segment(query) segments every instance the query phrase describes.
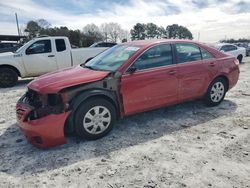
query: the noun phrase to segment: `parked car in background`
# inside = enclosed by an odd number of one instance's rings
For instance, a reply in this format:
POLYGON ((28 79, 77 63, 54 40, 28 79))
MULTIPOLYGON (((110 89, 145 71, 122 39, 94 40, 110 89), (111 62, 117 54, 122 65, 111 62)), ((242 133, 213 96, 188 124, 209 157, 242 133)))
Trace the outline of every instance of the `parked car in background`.
POLYGON ((13 53, 12 52, 4 53, 0 54, 0 87, 11 87, 15 85, 18 80, 18 77, 23 77, 21 78, 39 76, 46 73, 69 67, 84 63, 98 54, 102 52, 107 49, 106 47, 86 48, 82 48, 72 49, 68 37, 39 37, 41 38, 36 38, 23 45, 23 46, 13 53))
POLYGON ((242 47, 239 47, 235 45, 227 43, 217 43, 216 45, 215 43, 215 48, 219 50, 220 51, 233 56, 237 58, 240 64, 241 63, 242 63, 243 58, 246 56, 246 49, 242 47))
POLYGON ((190 40, 147 40, 143 41, 136 41, 120 44, 113 47, 98 55, 86 64, 42 76, 36 79, 29 84, 27 93, 18 101, 16 108, 17 118, 19 126, 30 142, 36 146, 44 148, 66 143, 65 134, 68 132, 74 132, 81 137, 91 140, 101 138, 111 131, 116 120, 130 115, 199 98, 203 98, 205 102, 208 106, 215 106, 220 104, 223 100, 227 91, 237 84, 239 76, 239 62, 235 57, 229 56, 205 45, 190 40))
POLYGON ((9 42, 0 42, 0 53, 9 52, 14 52, 23 45, 19 43, 9 42))
POLYGON ((246 56, 250 56, 250 43, 237 43, 234 45, 245 48, 246 50, 246 56))
POLYGON ((89 47, 112 47, 116 45, 117 45, 117 43, 111 42, 98 42, 93 44, 89 47))

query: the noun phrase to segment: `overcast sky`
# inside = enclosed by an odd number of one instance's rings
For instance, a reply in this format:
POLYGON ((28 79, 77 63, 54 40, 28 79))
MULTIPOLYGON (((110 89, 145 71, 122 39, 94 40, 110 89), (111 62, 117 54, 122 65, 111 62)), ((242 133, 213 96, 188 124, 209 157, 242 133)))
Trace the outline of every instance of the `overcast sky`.
POLYGON ((168 0, 0 0, 0 34, 17 34, 14 12, 17 12, 20 24, 23 27, 30 20, 36 20, 42 18, 47 20, 54 26, 66 26, 71 29, 82 29, 87 23, 94 23, 98 25, 104 22, 117 22, 125 29, 130 30, 137 22, 144 23, 152 22, 160 26, 166 27, 167 25, 176 23, 187 27, 193 34, 196 41, 200 31, 200 40, 206 42, 214 42, 225 38, 236 38, 245 37, 250 38, 250 0, 176 0, 172 1, 168 0))

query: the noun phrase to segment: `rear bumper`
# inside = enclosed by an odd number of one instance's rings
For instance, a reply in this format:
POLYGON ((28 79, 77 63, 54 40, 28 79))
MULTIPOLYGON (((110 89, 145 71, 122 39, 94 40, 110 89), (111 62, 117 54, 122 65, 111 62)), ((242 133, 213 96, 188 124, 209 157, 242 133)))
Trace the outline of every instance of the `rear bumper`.
POLYGON ((25 120, 27 116, 31 111, 32 109, 24 104, 17 104, 17 117, 18 125, 23 133, 31 144, 39 148, 47 148, 59 145, 66 143, 66 140, 64 134, 64 125, 67 118, 70 112, 66 112, 59 114, 51 114, 41 118, 34 120, 25 120), (20 111, 22 112, 20 115, 20 111))
POLYGON ((233 88, 237 83, 239 78, 240 71, 239 66, 238 66, 234 68, 230 73, 228 77, 229 79, 229 89, 233 88))

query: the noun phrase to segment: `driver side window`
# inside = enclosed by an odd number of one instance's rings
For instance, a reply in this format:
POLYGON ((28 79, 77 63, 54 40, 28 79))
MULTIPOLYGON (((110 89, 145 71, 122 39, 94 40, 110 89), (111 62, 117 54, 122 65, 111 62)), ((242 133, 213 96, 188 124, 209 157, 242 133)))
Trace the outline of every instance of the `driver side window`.
POLYGON ((34 43, 29 47, 26 50, 26 54, 35 54, 46 53, 50 53, 52 51, 51 48, 51 41, 49 40, 41 40, 39 41, 38 41, 34 43))
POLYGON ((145 52, 135 61, 133 66, 137 69, 139 70, 146 69, 163 66, 170 65, 173 63, 172 50, 171 45, 169 44, 162 44, 164 45, 160 45, 153 47, 145 52))

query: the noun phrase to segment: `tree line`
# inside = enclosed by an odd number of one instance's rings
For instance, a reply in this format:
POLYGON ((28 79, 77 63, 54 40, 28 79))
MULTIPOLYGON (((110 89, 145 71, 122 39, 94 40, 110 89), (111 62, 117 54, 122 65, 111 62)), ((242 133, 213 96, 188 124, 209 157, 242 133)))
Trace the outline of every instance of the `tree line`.
POLYGON ((131 34, 131 39, 134 40, 140 40, 158 38, 163 38, 172 39, 170 38, 176 39, 174 38, 183 39, 193 39, 192 33, 185 27, 177 24, 169 25, 165 28, 161 26, 162 27, 160 27, 153 23, 149 23, 145 24, 141 23, 137 23, 130 32, 131 34))
POLYGON ((68 29, 68 28, 64 26, 58 27, 54 27, 47 21, 43 19, 40 19, 35 21, 33 20, 29 21, 25 27, 24 31, 27 36, 27 41, 35 37, 43 35, 56 36, 64 36, 68 37, 72 45, 79 47, 86 47, 96 42, 103 41, 116 42, 120 41, 125 42, 129 40, 140 40, 158 38, 170 38, 189 39, 193 39, 192 33, 185 27, 176 24, 170 25, 165 28, 164 27, 160 27, 153 23, 146 23, 148 24, 140 23, 136 23, 130 31, 125 30, 117 23, 104 23, 99 26, 92 23, 87 25, 81 30, 77 29, 77 30, 68 29))
POLYGON ((225 43, 250 43, 250 39, 242 38, 238 39, 226 39, 220 40, 220 42, 225 43))

